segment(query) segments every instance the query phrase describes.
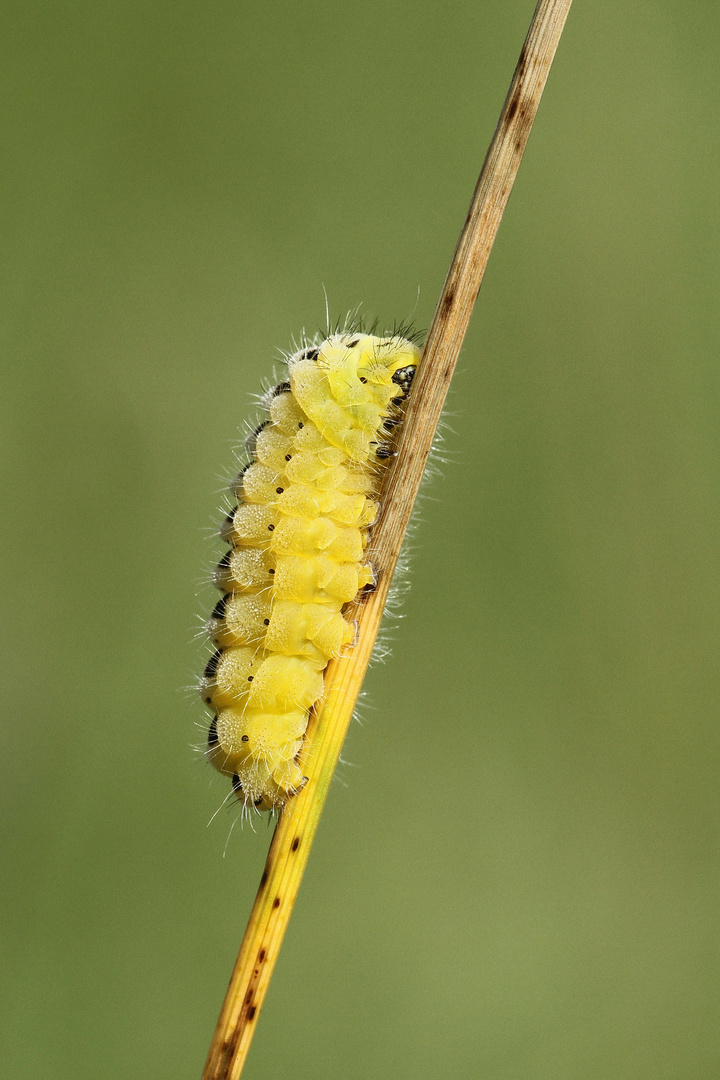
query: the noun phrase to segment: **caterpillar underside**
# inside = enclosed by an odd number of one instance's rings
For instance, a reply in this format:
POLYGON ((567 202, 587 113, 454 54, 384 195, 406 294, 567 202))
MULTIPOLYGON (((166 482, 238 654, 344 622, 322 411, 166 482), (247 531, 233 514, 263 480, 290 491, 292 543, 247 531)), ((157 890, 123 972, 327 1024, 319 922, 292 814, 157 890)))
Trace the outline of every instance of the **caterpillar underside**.
POLYGON ((201 679, 201 697, 215 714, 209 729, 207 755, 217 769, 231 777, 236 797, 259 810, 280 807, 307 782, 297 761, 311 708, 322 698, 324 668, 354 641, 355 630, 342 612, 363 588, 372 588, 375 575, 363 556, 378 508, 377 497, 419 356, 418 348, 405 338, 343 333, 301 350, 289 358, 289 380, 273 388, 264 399, 270 415, 245 444, 252 459, 230 486, 239 503, 226 519, 220 535, 232 545, 215 571, 215 583, 223 594, 208 623, 208 633, 216 648, 201 679))

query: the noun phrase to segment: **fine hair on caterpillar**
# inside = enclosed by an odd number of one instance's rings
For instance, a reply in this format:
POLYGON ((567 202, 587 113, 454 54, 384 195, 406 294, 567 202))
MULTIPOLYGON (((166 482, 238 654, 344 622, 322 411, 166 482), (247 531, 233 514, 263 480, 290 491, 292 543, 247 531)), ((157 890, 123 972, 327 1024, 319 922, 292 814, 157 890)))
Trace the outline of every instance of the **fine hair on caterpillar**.
POLYGON ((228 546, 212 577, 221 594, 206 625, 213 650, 200 680, 200 696, 212 712, 205 755, 230 780, 231 792, 247 811, 278 810, 308 781, 298 761, 311 709, 323 698, 323 673, 329 661, 354 646, 357 629, 345 612, 358 595, 376 588, 376 574, 365 553, 379 509, 379 495, 394 448, 419 357, 418 345, 397 331, 381 336, 348 327, 304 344, 288 357, 288 378, 265 391, 260 402, 268 412, 244 440, 248 460, 229 485, 234 502, 219 531, 228 546))

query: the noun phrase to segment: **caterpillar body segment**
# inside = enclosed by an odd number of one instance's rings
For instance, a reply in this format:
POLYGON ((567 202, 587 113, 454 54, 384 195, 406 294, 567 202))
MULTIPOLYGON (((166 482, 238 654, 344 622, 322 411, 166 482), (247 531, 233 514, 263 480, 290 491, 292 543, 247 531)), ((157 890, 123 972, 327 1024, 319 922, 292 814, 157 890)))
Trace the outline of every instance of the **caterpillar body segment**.
POLYGON ((209 729, 207 755, 217 769, 232 778, 233 791, 244 804, 261 810, 281 807, 307 780, 297 762, 311 707, 322 697, 324 668, 355 640, 355 627, 342 615, 345 605, 374 584, 374 573, 363 556, 378 508, 377 495, 419 357, 419 348, 403 337, 340 332, 289 357, 289 380, 270 390, 262 399, 270 416, 249 436, 245 446, 252 459, 230 486, 239 503, 224 522, 220 534, 231 546, 215 571, 214 582, 223 594, 208 622, 208 634, 216 648, 199 683, 202 698, 215 714, 209 729))

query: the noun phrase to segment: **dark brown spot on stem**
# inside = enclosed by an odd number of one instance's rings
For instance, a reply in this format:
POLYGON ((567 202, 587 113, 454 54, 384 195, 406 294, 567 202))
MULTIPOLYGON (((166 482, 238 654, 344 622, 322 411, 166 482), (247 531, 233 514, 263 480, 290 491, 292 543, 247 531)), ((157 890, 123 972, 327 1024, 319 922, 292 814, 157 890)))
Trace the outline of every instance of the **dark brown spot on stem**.
POLYGON ((449 314, 453 305, 455 297, 455 288, 451 286, 443 298, 441 309, 441 316, 446 318, 449 314))
POLYGON ((226 1072, 221 1072, 217 1075, 228 1075, 227 1070, 235 1054, 240 1034, 240 1029, 236 1028, 228 1040, 224 1041, 221 1048, 223 1057, 222 1066, 226 1072))
POLYGON ((291 847, 291 849, 294 853, 298 848, 300 844, 300 839, 297 835, 293 841, 291 847))
POLYGON ((278 896, 277 895, 273 902, 273 909, 277 909, 280 905, 280 897, 278 896))

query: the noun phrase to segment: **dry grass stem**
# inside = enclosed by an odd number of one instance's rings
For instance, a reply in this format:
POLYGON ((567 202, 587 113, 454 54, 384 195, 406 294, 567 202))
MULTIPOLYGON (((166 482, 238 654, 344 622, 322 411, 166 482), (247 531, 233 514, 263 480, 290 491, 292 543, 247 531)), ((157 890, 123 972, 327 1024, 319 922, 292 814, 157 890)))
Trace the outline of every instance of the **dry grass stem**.
POLYGON ((202 1080, 237 1080, 241 1073, 300 883, 327 793, 371 656, 398 557, 454 369, 491 250, 529 135, 572 0, 539 0, 469 210, 426 341, 397 448, 381 498, 382 513, 374 528, 369 556, 379 573, 377 589, 357 602, 348 617, 358 619, 358 643, 347 656, 330 662, 326 670, 326 692, 322 703, 310 719, 304 753, 308 784, 280 815, 260 885, 208 1055, 202 1080))

